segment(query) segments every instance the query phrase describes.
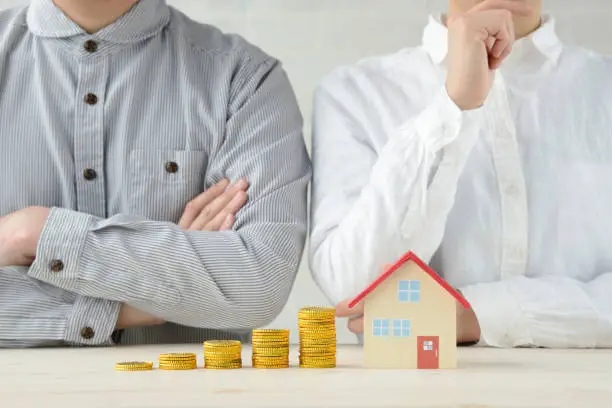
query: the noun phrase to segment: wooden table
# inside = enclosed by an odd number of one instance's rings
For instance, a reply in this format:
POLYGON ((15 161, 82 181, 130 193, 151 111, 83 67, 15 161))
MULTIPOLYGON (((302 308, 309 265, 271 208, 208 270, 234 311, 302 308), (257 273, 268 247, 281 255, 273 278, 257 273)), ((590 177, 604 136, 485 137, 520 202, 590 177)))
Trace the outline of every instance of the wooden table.
MULTIPOLYGON (((459 349, 459 369, 447 371, 428 371, 368 370, 361 367, 361 349, 357 346, 340 346, 338 350, 339 368, 323 370, 293 368, 277 370, 257 370, 250 368, 250 349, 245 348, 243 358, 245 369, 223 371, 199 369, 194 371, 172 372, 157 370, 146 372, 114 372, 114 362, 129 360, 156 360, 159 353, 172 352, 196 352, 202 366, 202 346, 196 345, 152 346, 82 349, 0 350, 0 408, 55 407, 103 408, 218 407, 424 407, 582 407, 612 407, 612 350, 581 351, 577 350, 560 351, 536 349, 502 350, 478 348, 459 349)), ((298 353, 292 349, 292 360, 294 365, 298 353)))

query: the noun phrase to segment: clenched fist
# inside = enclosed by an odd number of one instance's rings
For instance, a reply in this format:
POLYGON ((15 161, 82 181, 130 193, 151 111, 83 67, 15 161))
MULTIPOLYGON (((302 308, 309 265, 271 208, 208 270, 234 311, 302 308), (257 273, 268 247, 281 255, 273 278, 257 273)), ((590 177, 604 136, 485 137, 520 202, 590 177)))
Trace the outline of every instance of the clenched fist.
POLYGON ((513 19, 513 15, 529 15, 531 9, 521 0, 487 0, 480 3, 465 13, 454 16, 447 21, 449 39, 448 70, 446 85, 448 94, 461 110, 469 110, 477 108, 483 104, 491 89, 495 71, 510 53, 515 40, 515 31, 513 19))

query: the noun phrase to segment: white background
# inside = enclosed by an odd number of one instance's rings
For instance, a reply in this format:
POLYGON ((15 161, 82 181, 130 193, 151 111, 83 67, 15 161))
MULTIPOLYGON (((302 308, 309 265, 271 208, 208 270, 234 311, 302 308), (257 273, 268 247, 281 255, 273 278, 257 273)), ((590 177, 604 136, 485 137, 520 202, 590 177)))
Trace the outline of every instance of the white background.
MULTIPOLYGON (((293 83, 307 123, 305 130, 306 143, 310 147, 310 124, 312 92, 321 77, 338 65, 348 64, 367 56, 392 52, 398 49, 418 44, 428 13, 444 10, 449 0, 176 0, 167 2, 183 11, 196 20, 215 25, 228 32, 239 33, 282 61, 293 83)), ((544 0, 545 10, 555 16, 560 37, 565 41, 585 46, 600 52, 612 52, 612 0, 544 0)), ((326 300, 312 281, 305 257, 295 284, 293 293, 284 311, 272 326, 292 329, 294 342, 298 308, 307 305, 326 305, 326 300)), ((338 342, 354 342, 356 338, 344 329, 344 322, 338 321, 338 342)), ((22 0, 0 0, 0 9, 29 3, 22 0)))

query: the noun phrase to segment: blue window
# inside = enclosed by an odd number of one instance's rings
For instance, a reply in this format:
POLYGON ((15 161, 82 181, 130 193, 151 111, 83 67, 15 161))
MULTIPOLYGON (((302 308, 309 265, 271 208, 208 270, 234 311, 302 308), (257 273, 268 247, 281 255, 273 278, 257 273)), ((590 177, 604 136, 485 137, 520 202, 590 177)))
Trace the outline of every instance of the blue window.
POLYGON ((373 336, 378 337, 389 336, 390 334, 390 320, 388 319, 374 319, 373 324, 373 336))
POLYGON ((408 320, 399 320, 399 319, 393 321, 393 336, 396 337, 410 337, 410 321, 408 320))
POLYGON ((420 281, 416 280, 401 280, 398 284, 398 300, 401 302, 420 302, 420 281))

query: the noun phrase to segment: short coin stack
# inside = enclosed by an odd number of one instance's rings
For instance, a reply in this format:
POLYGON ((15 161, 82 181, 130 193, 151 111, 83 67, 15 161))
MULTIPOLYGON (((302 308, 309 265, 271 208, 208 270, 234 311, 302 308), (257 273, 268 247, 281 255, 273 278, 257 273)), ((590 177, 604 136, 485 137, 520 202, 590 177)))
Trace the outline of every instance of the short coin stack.
POLYGON ((148 371, 153 369, 153 362, 140 362, 132 361, 130 362, 120 362, 115 365, 115 371, 148 371))
POLYGON ((196 354, 192 353, 171 353, 167 354, 161 354, 159 357, 159 369, 164 370, 191 370, 197 368, 197 358, 196 354))
POLYGON ((253 368, 262 368, 266 369, 285 368, 289 368, 289 330, 265 329, 252 330, 252 364, 253 368))
POLYGON ((300 341, 300 355, 299 359, 301 368, 332 368, 336 367, 336 340, 335 309, 331 308, 313 307, 301 308, 298 314, 298 322, 300 341))
POLYGON ((241 342, 232 340, 212 340, 204 342, 204 360, 205 368, 210 369, 235 369, 242 368, 242 356, 241 358, 242 349, 241 342))

